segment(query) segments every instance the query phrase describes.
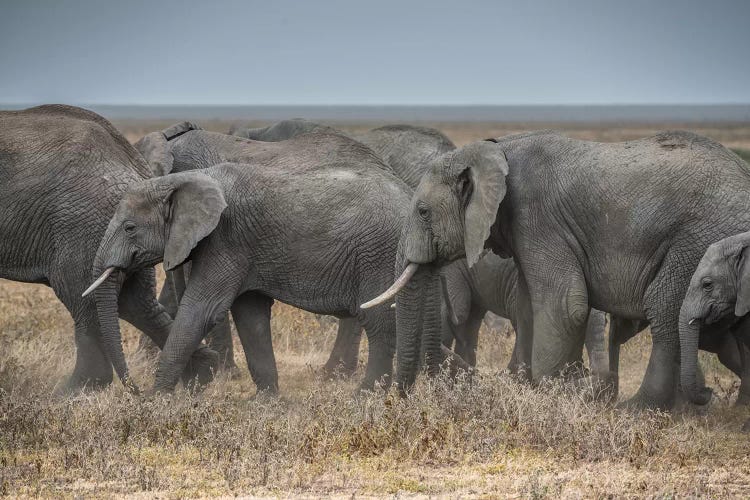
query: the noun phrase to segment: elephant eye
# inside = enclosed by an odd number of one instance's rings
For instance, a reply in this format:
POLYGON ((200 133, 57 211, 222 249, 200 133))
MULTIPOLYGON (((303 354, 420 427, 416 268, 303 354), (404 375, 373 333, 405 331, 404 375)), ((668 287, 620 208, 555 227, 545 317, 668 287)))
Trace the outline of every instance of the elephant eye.
POLYGON ((429 218, 430 213, 429 208, 425 205, 420 203, 419 205, 418 203, 417 209, 418 213, 423 220, 428 220, 429 218))
POLYGON ((709 279, 704 279, 702 282, 702 286, 703 290, 708 291, 712 290, 713 286, 713 282, 709 279))
POLYGON ((123 225, 124 229, 126 233, 130 234, 134 233, 136 228, 136 224, 134 222, 130 221, 126 221, 123 225))

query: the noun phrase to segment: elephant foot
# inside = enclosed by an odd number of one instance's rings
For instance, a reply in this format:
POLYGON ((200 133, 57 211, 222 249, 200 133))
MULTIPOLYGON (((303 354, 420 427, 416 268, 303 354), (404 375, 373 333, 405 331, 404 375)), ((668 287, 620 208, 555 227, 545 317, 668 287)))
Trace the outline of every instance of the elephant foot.
POLYGON ((188 390, 193 391, 200 390, 213 380, 214 376, 218 369, 219 363, 219 356, 217 352, 205 346, 201 346, 192 354, 191 358, 182 374, 182 379, 183 383, 188 390))
POLYGON ((261 401, 259 402, 274 400, 279 397, 279 390, 277 386, 273 387, 257 388, 256 393, 249 398, 250 401, 261 401))
POLYGON ((573 386, 580 392, 590 395, 592 400, 600 401, 608 404, 616 402, 618 395, 618 383, 617 376, 611 373, 599 374, 591 374, 572 381, 573 386))
POLYGON ((242 371, 237 365, 233 363, 232 366, 222 368, 222 371, 227 374, 227 375, 230 380, 239 380, 242 376, 242 371))
POLYGON ((74 375, 71 375, 66 382, 57 387, 54 391, 55 396, 65 397, 84 392, 91 392, 103 390, 111 385, 113 381, 113 377, 82 377, 74 375))
POLYGON ((356 364, 351 364, 347 363, 342 360, 329 360, 322 368, 321 371, 324 377, 329 380, 350 378, 356 372, 357 366, 356 364))
POLYGON ((621 408, 635 410, 643 410, 652 409, 671 410, 674 406, 674 398, 659 398, 643 394, 639 391, 636 395, 629 399, 616 405, 617 408, 621 408))

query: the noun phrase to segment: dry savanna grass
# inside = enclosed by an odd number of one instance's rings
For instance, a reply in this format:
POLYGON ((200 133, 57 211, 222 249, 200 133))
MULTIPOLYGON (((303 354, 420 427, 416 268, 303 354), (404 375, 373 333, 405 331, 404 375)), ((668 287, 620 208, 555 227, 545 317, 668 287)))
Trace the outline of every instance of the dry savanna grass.
MULTIPOLYGON (((479 357, 480 373, 471 380, 421 379, 410 398, 404 400, 384 392, 354 395, 366 357, 366 341, 362 347, 360 369, 353 379, 328 381, 319 374, 335 338, 335 323, 278 303, 274 307, 272 325, 282 393, 278 398, 256 397, 238 341, 234 355, 242 373, 238 380, 221 376, 201 394, 191 395, 181 388, 170 397, 145 399, 129 396, 118 382, 101 392, 61 397, 53 393, 73 368, 74 350, 71 319, 50 289, 0 280, 0 495, 62 497, 157 496, 161 498, 238 495, 327 497, 378 496, 525 497, 685 496, 738 497, 750 495, 750 437, 738 431, 750 412, 732 407, 739 383, 712 355, 701 354, 704 372, 717 393, 711 405, 703 409, 686 408, 672 413, 625 410, 592 400, 589 393, 558 382, 534 389, 503 372, 512 348, 512 335, 482 326, 479 357)), ((636 392, 648 359, 650 340, 646 332, 624 346, 621 400, 636 392)), ((123 322, 125 345, 133 375, 143 388, 152 382, 155 363, 138 349, 138 332, 123 322)), ((129 138, 163 124, 145 124, 129 138)), ((473 131, 471 125, 464 137, 495 135, 473 131)))

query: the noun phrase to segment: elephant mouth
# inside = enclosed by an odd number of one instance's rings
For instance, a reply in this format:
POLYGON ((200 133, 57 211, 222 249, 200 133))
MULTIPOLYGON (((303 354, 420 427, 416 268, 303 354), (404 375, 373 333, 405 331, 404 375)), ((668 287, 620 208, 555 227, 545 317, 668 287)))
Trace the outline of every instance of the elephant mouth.
POLYGON ((695 318, 691 320, 691 324, 695 321, 708 325, 716 323, 729 315, 732 311, 734 305, 724 302, 709 305, 707 312, 702 318, 695 318))

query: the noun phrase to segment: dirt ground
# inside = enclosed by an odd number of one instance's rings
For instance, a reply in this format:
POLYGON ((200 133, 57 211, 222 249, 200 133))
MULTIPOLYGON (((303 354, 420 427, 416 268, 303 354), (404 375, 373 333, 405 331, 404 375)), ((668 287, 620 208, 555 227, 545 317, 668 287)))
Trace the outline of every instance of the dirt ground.
MULTIPOLYGON (((478 357, 480 372, 473 380, 422 379, 407 401, 385 393, 356 394, 357 383, 362 378, 367 346, 363 340, 359 371, 351 380, 324 380, 320 373, 335 338, 335 323, 281 304, 274 305, 272 324, 282 392, 278 399, 255 394, 238 340, 234 355, 241 372, 236 380, 223 375, 200 395, 190 395, 181 388, 171 397, 143 399, 126 394, 119 382, 101 392, 62 397, 53 394, 72 370, 74 355, 72 320, 49 288, 0 280, 0 496, 173 498, 221 496, 304 497, 482 497, 567 498, 699 496, 721 498, 750 497, 750 436, 739 431, 750 411, 733 407, 739 382, 710 355, 702 353, 701 363, 716 397, 706 409, 684 408, 672 413, 626 410, 592 400, 589 394, 557 382, 534 390, 503 372, 512 348, 512 333, 483 326, 478 357)), ((557 128, 576 137, 608 141, 639 137, 668 128, 687 128, 714 138, 731 147, 750 149, 750 126, 606 125, 435 123, 458 144, 535 128, 557 128)), ((621 364, 621 401, 635 393, 648 361, 650 338, 646 331, 624 347, 621 364)), ((142 388, 153 381, 154 360, 137 349, 139 333, 123 322, 125 345, 132 372, 142 388)), ((131 141, 171 123, 115 121, 131 141)), ((227 131, 228 122, 200 123, 209 130, 227 131)), ((363 130, 371 125, 336 124, 363 130)))

